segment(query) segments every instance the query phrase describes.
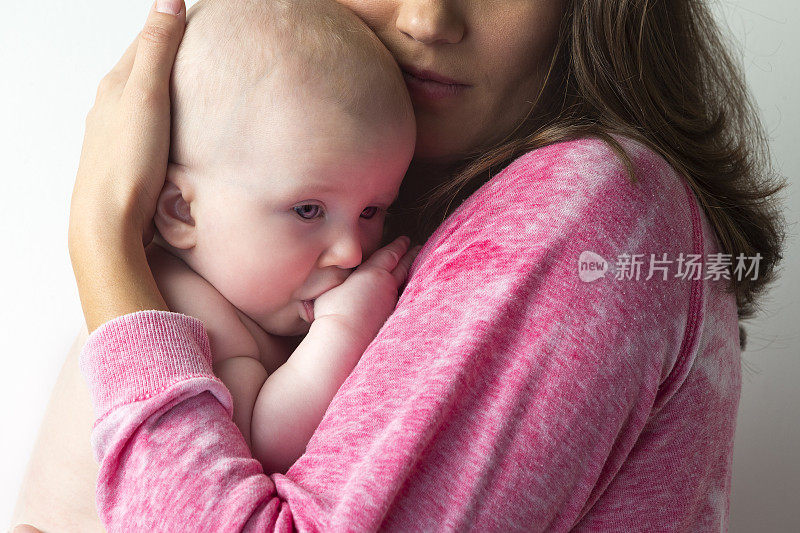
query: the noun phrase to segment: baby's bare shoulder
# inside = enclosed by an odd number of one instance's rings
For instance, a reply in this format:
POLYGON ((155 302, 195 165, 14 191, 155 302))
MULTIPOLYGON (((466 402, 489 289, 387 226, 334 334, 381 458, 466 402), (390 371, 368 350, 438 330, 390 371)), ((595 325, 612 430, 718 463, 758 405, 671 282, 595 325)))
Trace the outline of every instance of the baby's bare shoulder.
POLYGON ((259 357, 258 347, 252 335, 239 318, 236 308, 210 283, 181 260, 157 245, 152 244, 147 247, 147 258, 156 283, 170 310, 194 317, 202 321, 209 337, 214 362, 236 356, 259 357))

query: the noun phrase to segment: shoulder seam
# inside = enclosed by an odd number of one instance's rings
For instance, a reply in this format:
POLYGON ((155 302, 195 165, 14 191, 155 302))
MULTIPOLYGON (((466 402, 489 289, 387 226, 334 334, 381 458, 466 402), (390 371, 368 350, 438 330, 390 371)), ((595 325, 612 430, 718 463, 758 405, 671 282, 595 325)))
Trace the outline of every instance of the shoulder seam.
MULTIPOLYGON (((687 363, 691 359, 690 355, 696 346, 699 337, 698 333, 702 322, 702 306, 705 289, 704 279, 701 272, 699 279, 691 281, 690 298, 686 329, 677 359, 671 371, 659 387, 659 394, 668 388, 682 372, 687 363)), ((688 198, 692 222, 694 253, 702 255, 705 249, 705 245, 700 214, 696 203, 694 193, 681 175, 680 179, 688 198)))

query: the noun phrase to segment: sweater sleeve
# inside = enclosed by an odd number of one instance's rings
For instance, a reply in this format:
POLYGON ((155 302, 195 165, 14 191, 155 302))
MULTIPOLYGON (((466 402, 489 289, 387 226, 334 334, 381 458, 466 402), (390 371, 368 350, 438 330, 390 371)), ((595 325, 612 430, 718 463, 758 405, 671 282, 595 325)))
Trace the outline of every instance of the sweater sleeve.
POLYGON ((286 474, 264 474, 231 420, 231 396, 211 371, 207 337, 199 320, 175 313, 145 311, 113 319, 93 332, 81 356, 81 368, 89 384, 98 417, 91 439, 100 468, 97 492, 98 513, 109 530, 289 530, 316 531, 408 530, 569 531, 592 516, 593 506, 617 479, 627 475, 633 490, 603 504, 604 510, 629 505, 635 524, 604 517, 595 521, 611 528, 669 530, 691 488, 671 486, 648 489, 648 481, 681 468, 679 451, 636 449, 656 407, 668 401, 661 383, 672 383, 695 349, 703 281, 663 279, 660 274, 628 280, 609 264, 625 253, 654 254, 702 253, 697 211, 683 182, 649 151, 636 159, 640 184, 630 184, 612 152, 596 141, 576 141, 538 150, 521 158, 478 190, 437 230, 417 257, 398 305, 332 401, 304 453, 286 474), (593 282, 579 275, 580 257, 602 266, 593 282), (672 507, 652 508, 653 495, 669 494, 672 507), (630 456, 637 455, 637 471, 625 469, 630 456))

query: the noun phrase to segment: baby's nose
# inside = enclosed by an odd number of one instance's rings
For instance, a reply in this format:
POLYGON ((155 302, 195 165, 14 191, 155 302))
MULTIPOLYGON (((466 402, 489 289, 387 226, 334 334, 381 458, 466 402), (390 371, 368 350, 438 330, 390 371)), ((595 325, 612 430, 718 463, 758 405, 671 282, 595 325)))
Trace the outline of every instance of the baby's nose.
POLYGON ((334 265, 342 269, 354 269, 362 262, 362 246, 358 235, 354 235, 347 233, 342 233, 330 247, 328 252, 329 258, 327 263, 334 265))

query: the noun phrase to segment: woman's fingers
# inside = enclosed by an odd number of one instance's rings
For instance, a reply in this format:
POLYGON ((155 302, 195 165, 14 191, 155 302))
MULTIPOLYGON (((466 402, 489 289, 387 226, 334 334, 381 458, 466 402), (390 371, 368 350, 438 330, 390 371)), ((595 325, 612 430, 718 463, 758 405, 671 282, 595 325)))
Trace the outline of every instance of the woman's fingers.
POLYGON ((116 75, 122 77, 127 80, 130 75, 133 65, 139 40, 139 33, 131 43, 115 66, 110 70, 109 75, 116 75))
POLYGON ((84 141, 70 209, 70 231, 79 242, 84 232, 78 229, 99 224, 108 217, 123 217, 116 222, 132 225, 141 230, 146 244, 154 232, 152 220, 156 200, 163 185, 169 151, 170 129, 169 87, 171 70, 183 33, 186 17, 184 0, 171 1, 172 6, 163 7, 165 0, 158 0, 149 12, 145 26, 117 63, 99 83, 95 103, 87 115, 84 141))
MULTIPOLYGON (((151 70, 137 75, 138 89, 150 89, 155 82, 157 89, 159 76, 166 77, 167 88, 172 64, 185 26, 185 10, 183 2, 175 0, 175 9, 180 10, 180 15, 158 12, 158 3, 154 4, 148 17, 145 27, 135 38, 112 69, 105 75, 98 88, 98 97, 107 96, 118 99, 130 78, 138 56, 139 70, 151 70), (139 54, 139 42, 145 40, 144 51, 139 54), (151 50, 145 50, 148 45, 151 50)), ((160 89, 164 87, 162 82, 160 89)))
POLYGON ((183 0, 156 0, 150 12, 144 28, 139 35, 132 66, 126 89, 146 94, 159 93, 168 91, 170 76, 179 44, 182 38, 185 25, 186 12, 183 0))
POLYGON ((118 101, 130 75, 135 56, 139 38, 138 34, 137 36, 114 67, 103 77, 98 87, 96 100, 100 100, 107 97, 118 101))

